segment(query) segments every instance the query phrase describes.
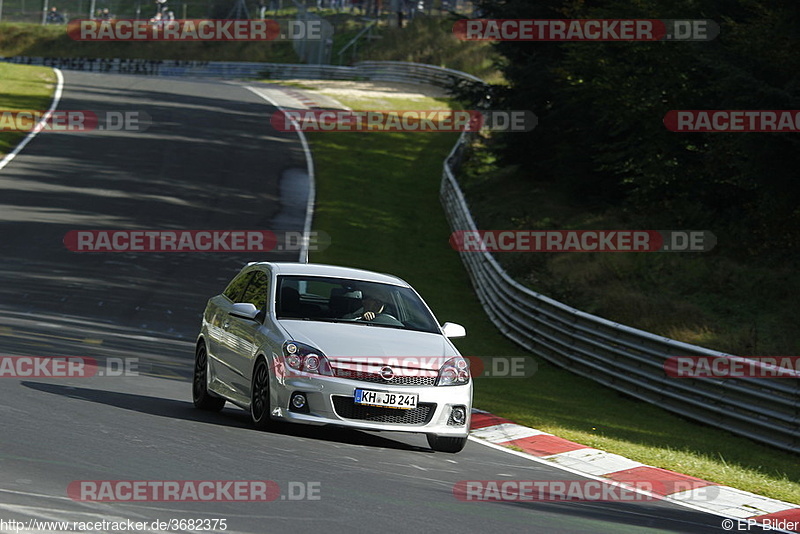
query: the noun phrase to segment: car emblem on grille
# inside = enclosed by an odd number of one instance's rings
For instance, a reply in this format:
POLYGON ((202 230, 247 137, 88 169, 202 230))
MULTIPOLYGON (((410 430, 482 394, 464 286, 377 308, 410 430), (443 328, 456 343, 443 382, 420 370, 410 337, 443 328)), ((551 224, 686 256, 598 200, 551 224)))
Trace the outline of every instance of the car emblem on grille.
POLYGON ((391 380, 394 376, 394 372, 391 367, 386 366, 382 368, 381 367, 380 373, 379 373, 382 378, 386 380, 391 380))

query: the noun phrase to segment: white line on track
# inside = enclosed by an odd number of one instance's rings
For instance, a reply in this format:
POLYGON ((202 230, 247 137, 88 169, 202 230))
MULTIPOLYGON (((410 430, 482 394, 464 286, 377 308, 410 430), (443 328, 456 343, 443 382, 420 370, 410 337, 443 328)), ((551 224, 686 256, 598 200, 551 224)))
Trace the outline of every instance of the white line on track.
MULTIPOLYGON (((313 218, 315 198, 315 180, 313 160, 306 137, 300 126, 294 118, 289 117, 291 122, 295 128, 305 154, 307 165, 307 172, 309 180, 309 190, 304 227, 304 236, 309 237, 311 230, 311 226, 313 218)), ((280 110, 285 111, 277 102, 267 95, 250 86, 242 86, 280 110)), ((308 239, 305 238, 300 253, 299 261, 303 263, 308 263, 308 239)))
POLYGON ((0 171, 13 160, 36 135, 43 129, 53 113, 59 105, 63 90, 64 80, 62 72, 59 69, 53 68, 57 78, 57 83, 51 106, 32 131, 8 154, 0 161, 0 171))

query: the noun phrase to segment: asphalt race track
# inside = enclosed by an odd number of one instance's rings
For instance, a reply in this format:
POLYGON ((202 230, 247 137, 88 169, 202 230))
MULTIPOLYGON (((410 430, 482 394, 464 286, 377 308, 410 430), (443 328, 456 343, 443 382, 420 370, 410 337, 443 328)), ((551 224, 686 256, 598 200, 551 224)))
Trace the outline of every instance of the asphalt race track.
POLYGON ((197 519, 225 519, 229 533, 316 532, 324 533, 457 532, 627 533, 640 532, 722 533, 721 518, 665 502, 571 503, 462 502, 453 496, 453 485, 462 480, 577 480, 574 475, 471 440, 460 454, 432 453, 422 436, 279 425, 267 432, 252 430, 246 413, 230 406, 217 415, 194 410, 191 401, 192 346, 206 298, 219 292, 245 261, 297 259, 298 251, 259 253, 75 253, 61 243, 66 232, 77 229, 238 229, 303 230, 304 204, 285 192, 304 188, 306 161, 297 136, 272 130, 268 119, 274 109, 245 88, 230 84, 67 72, 61 110, 145 111, 153 121, 145 132, 41 133, 0 174, 0 354, 7 356, 87 356, 102 362, 135 362, 137 375, 78 378, 0 378, 0 519, 87 521, 197 519), (276 483, 282 494, 270 502, 98 502, 73 500, 67 492, 71 482, 85 480, 268 480, 276 483))

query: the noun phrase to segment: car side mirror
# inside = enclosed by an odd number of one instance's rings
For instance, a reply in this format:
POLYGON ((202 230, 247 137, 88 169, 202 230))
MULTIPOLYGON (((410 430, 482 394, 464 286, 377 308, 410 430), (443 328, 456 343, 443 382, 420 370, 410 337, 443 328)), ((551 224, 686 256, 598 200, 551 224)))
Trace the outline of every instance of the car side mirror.
POLYGON ((229 313, 229 314, 233 316, 251 320, 256 320, 256 316, 258 315, 259 311, 254 304, 250 303, 234 303, 229 313))
POLYGON ((454 323, 449 322, 445 322, 442 326, 442 330, 445 336, 449 338, 464 337, 466 336, 466 330, 462 325, 454 323))

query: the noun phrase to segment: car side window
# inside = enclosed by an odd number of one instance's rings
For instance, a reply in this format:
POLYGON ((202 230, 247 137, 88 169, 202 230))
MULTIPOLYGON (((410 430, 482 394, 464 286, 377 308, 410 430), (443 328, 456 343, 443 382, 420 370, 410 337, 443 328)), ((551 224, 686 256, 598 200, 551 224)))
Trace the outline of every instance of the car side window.
POLYGON ((264 311, 266 308, 268 296, 269 282, 268 278, 264 273, 259 271, 255 275, 250 281, 242 297, 240 302, 251 303, 255 305, 258 310, 264 311))
POLYGON ((239 275, 232 280, 222 294, 233 302, 241 302, 240 298, 241 298, 245 288, 255 272, 251 271, 239 275))

